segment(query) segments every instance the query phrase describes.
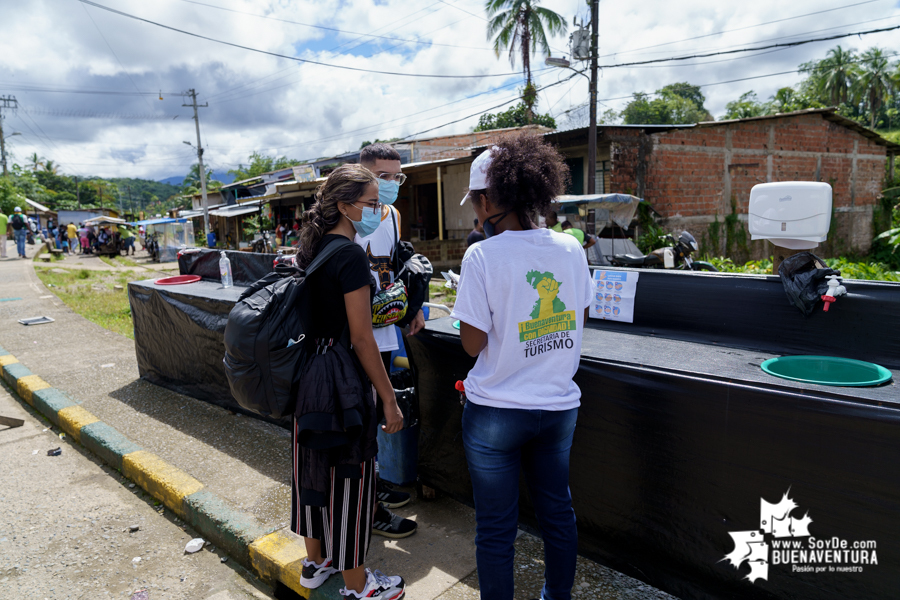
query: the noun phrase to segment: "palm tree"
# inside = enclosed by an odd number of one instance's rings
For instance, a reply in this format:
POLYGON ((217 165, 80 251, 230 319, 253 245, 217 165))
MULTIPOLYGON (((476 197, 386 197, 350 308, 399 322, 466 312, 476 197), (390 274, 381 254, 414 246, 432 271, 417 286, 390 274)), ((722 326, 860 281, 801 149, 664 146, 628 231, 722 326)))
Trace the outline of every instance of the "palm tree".
POLYGON ((890 64, 882 49, 874 47, 861 54, 861 69, 856 85, 857 92, 866 104, 870 113, 870 128, 874 129, 877 112, 889 98, 896 85, 890 64))
POLYGON ((836 106, 845 103, 849 100, 851 89, 856 81, 858 70, 854 50, 845 50, 839 45, 827 51, 827 56, 815 66, 815 75, 818 81, 818 91, 829 99, 832 105, 836 106))
POLYGON ((547 40, 547 32, 552 36, 566 33, 567 27, 565 19, 554 11, 538 6, 537 0, 487 0, 485 7, 488 18, 487 35, 489 40, 493 37, 493 48, 498 58, 502 50, 508 49, 511 65, 515 65, 517 49, 521 54, 525 79, 525 87, 523 91, 523 100, 526 106, 526 119, 529 124, 532 119, 532 108, 536 101, 536 91, 531 81, 530 54, 539 50, 549 55, 550 49, 547 40))
POLYGON ((37 170, 44 165, 45 158, 39 156, 35 151, 33 154, 28 157, 28 164, 33 172, 37 170))
POLYGON ((58 169, 59 165, 52 160, 46 160, 43 165, 43 171, 49 172, 53 174, 57 174, 58 169))

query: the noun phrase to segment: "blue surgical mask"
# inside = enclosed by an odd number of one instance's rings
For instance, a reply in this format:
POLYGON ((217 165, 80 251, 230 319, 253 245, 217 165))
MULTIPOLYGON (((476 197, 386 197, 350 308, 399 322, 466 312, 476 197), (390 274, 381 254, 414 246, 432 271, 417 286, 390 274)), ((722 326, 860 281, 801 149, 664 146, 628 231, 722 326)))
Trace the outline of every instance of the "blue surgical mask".
POLYGON ((382 204, 391 205, 395 202, 398 196, 400 186, 398 182, 393 180, 386 180, 379 178, 378 180, 379 194, 379 200, 382 204))
POLYGON ((348 217, 360 237, 367 237, 376 231, 381 222, 381 211, 379 210, 376 212, 368 207, 361 209, 352 204, 351 205, 361 212, 361 221, 354 221, 348 217))

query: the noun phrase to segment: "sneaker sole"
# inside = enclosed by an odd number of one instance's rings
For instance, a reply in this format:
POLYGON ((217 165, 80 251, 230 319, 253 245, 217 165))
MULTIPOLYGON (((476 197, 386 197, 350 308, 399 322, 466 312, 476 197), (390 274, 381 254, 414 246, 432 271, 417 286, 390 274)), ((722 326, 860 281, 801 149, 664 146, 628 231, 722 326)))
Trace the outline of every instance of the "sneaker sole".
POLYGON ((304 578, 301 574, 300 580, 300 584, 304 587, 308 589, 315 589, 321 586, 333 574, 339 572, 335 570, 330 573, 326 575, 311 579, 304 578))
POLYGON ((371 529, 373 534, 381 535, 381 536, 393 539, 400 539, 408 537, 412 535, 416 532, 416 529, 406 533, 393 533, 385 531, 375 528, 371 529))
POLYGON ((410 498, 408 498, 401 502, 394 503, 390 503, 384 500, 378 500, 383 504, 386 509, 392 509, 402 507, 406 505, 410 502, 410 498))

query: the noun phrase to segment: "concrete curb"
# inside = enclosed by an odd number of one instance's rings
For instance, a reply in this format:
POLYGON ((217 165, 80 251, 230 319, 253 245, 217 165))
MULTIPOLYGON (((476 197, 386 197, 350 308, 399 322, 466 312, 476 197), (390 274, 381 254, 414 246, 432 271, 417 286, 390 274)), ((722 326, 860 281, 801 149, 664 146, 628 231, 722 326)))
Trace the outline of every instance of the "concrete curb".
POLYGON ((270 585, 280 582, 309 600, 323 600, 336 596, 335 580, 316 590, 310 590, 300 585, 301 561, 307 556, 302 538, 285 529, 275 530, 262 524, 254 517, 233 509, 189 474, 147 451, 82 407, 63 392, 54 388, 19 362, 14 356, 0 346, 0 374, 16 395, 39 412, 110 466, 114 467, 171 510, 211 542, 223 550, 270 585))

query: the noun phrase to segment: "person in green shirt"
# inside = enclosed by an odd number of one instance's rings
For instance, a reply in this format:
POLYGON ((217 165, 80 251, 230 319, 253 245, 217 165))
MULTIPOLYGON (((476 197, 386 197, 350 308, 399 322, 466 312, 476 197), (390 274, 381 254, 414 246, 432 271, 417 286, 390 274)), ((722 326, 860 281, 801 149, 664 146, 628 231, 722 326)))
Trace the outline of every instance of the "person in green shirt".
POLYGON ((136 253, 135 246, 135 235, 133 231, 123 226, 119 226, 118 229, 122 241, 126 257, 129 253, 130 248, 132 256, 136 253))
POLYGON ((545 217, 547 228, 557 232, 562 232, 563 230, 561 225, 558 220, 557 213, 552 211, 545 217))
POLYGON ((561 224, 561 228, 563 232, 571 235, 577 239, 582 246, 584 246, 584 242, 585 236, 584 231, 580 229, 575 227, 567 220, 561 224))
POLYGON ((7 258, 7 252, 6 248, 7 244, 7 237, 9 225, 8 222, 8 217, 2 212, 0 212, 0 258, 7 258))

